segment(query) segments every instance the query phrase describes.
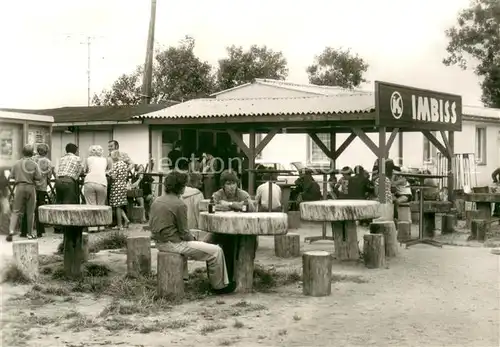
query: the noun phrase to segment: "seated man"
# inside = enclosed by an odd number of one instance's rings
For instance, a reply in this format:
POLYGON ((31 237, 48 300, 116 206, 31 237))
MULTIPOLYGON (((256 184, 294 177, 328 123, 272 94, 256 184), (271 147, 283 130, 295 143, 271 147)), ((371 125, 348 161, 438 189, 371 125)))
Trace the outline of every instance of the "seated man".
POLYGON ((158 251, 176 253, 181 254, 191 259, 207 262, 208 274, 210 282, 215 293, 220 294, 229 293, 235 290, 235 283, 229 281, 224 254, 223 250, 219 246, 197 241, 189 231, 187 227, 187 207, 180 198, 184 192, 188 179, 187 174, 177 171, 173 171, 166 176, 164 184, 165 190, 165 194, 156 198, 151 207, 150 222, 150 227, 152 235, 152 239, 155 240, 158 251))
POLYGON ((272 174, 268 173, 263 173, 262 177, 265 182, 260 185, 259 186, 256 191, 256 195, 255 199, 258 206, 259 212, 269 212, 269 185, 271 185, 272 193, 271 200, 271 212, 282 212, 281 199, 282 192, 281 191, 281 187, 272 181, 272 174))
POLYGON ((405 178, 396 174, 394 174, 392 182, 392 186, 394 189, 394 196, 393 200, 394 208, 394 219, 399 220, 398 211, 399 204, 404 203, 411 201, 412 196, 412 192, 409 184, 405 178))
POLYGON ((187 206, 188 218, 188 227, 191 231, 191 229, 198 229, 199 212, 199 204, 203 199, 203 193, 199 189, 201 186, 202 174, 191 172, 193 173, 189 173, 189 177, 187 186, 181 198, 187 206))

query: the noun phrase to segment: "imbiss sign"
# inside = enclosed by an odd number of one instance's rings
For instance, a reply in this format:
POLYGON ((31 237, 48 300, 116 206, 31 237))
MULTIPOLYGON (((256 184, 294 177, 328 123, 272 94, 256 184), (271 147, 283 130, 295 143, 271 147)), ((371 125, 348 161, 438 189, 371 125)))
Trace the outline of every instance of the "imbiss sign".
POLYGON ((376 81, 375 86, 376 107, 378 116, 377 119, 377 126, 395 127, 418 130, 436 130, 461 131, 462 127, 462 101, 461 96, 388 83, 376 81))

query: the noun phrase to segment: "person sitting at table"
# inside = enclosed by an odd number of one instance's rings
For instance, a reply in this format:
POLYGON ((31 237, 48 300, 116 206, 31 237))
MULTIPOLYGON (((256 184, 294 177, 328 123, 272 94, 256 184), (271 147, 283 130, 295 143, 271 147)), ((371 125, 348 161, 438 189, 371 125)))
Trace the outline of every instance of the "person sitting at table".
POLYGON ((282 212, 281 199, 282 192, 280 186, 273 182, 272 183, 273 174, 269 173, 263 173, 262 178, 265 182, 257 187, 255 199, 258 207, 259 212, 269 212, 269 194, 270 184, 272 191, 271 212, 282 212))
POLYGON ((229 281, 225 259, 223 250, 219 246, 200 241, 196 241, 194 237, 188 229, 187 212, 187 205, 182 201, 181 197, 185 190, 188 179, 188 174, 174 170, 167 175, 164 181, 165 194, 156 198, 151 207, 150 226, 152 238, 156 243, 156 248, 161 252, 168 252, 181 254, 191 259, 199 261, 206 261, 207 265, 209 279, 214 292, 217 294, 223 294, 233 292, 236 286, 235 282, 229 281))
POLYGON ((348 199, 349 193, 349 180, 352 176, 353 171, 352 170, 349 166, 346 166, 342 168, 341 172, 340 172, 342 176, 334 187, 334 191, 338 199, 348 199))
MULTIPOLYGON (((435 201, 439 200, 439 186, 437 180, 432 178, 425 178, 422 184, 426 187, 423 189, 423 193, 424 201, 435 201)), ((427 170, 422 170, 421 173, 424 174, 431 175, 431 174, 430 170, 425 169, 427 170)))
POLYGON ((392 187, 394 191, 394 196, 393 200, 394 208, 394 220, 397 221, 399 217, 398 214, 398 208, 400 204, 405 203, 411 201, 412 197, 412 192, 410 186, 405 177, 399 176, 394 173, 392 181, 392 187))
POLYGON ((312 176, 312 170, 308 169, 304 169, 301 175, 295 182, 296 189, 295 189, 298 194, 297 199, 297 203, 300 204, 301 202, 312 201, 318 201, 322 199, 321 189, 319 185, 312 176))
MULTIPOLYGON (((216 206, 216 210, 223 211, 241 211, 245 203, 247 205, 249 212, 255 212, 256 210, 255 204, 251 200, 250 195, 242 189, 238 188, 239 179, 234 171, 225 170, 221 173, 220 180, 222 188, 215 192, 212 196, 216 206)), ((208 233, 204 240, 205 242, 217 244, 223 244, 226 240, 225 235, 216 234, 212 233, 208 233)))

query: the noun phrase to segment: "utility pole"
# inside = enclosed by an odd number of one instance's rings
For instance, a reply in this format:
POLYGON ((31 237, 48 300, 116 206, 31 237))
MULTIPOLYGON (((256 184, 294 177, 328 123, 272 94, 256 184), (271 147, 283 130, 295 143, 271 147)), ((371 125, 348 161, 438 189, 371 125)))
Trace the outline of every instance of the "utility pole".
POLYGON ((154 42, 155 27, 156 11, 156 0, 151 0, 151 11, 149 28, 147 46, 144 70, 142 90, 142 102, 145 104, 149 104, 152 96, 151 95, 153 64, 154 42))

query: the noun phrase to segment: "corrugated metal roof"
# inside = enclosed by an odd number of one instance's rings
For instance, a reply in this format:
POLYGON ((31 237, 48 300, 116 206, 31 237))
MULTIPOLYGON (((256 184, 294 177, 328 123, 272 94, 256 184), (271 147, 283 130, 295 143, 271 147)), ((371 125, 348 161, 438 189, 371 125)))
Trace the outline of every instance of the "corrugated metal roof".
POLYGON ((359 94, 371 94, 372 92, 365 91, 360 89, 350 89, 334 86, 323 86, 311 84, 303 84, 280 80, 270 79, 263 79, 257 78, 251 83, 246 83, 229 89, 223 90, 219 92, 211 94, 211 96, 215 96, 226 93, 231 91, 249 86, 252 84, 258 84, 280 88, 312 94, 325 96, 329 95, 350 94, 356 93, 359 94))
POLYGON ((349 89, 336 86, 325 86, 310 84, 302 84, 279 80, 271 79, 256 79, 255 82, 261 84, 269 86, 273 86, 292 90, 299 91, 321 95, 332 95, 347 94, 349 95, 354 93, 359 94, 372 94, 372 92, 364 91, 360 89, 349 89))
POLYGON ((357 94, 326 96, 300 97, 274 98, 218 99, 195 99, 158 111, 136 116, 133 118, 154 118, 158 119, 185 118, 205 118, 220 117, 253 116, 291 115, 314 114, 368 113, 374 110, 374 94, 357 94))

